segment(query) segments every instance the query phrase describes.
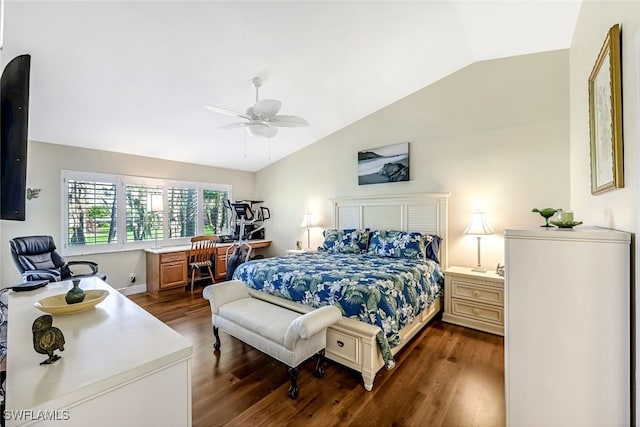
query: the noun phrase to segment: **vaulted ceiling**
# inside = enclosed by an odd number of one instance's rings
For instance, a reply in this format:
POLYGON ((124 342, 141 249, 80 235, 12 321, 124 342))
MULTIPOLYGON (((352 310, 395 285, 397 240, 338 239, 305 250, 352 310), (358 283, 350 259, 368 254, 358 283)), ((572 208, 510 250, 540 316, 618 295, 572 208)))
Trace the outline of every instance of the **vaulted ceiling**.
POLYGON ((6 0, 2 65, 21 53, 31 54, 30 140, 78 146, 249 171, 256 171, 474 62, 516 55, 569 48, 580 5, 579 0, 425 1, 253 1, 108 1, 6 0), (264 80, 259 97, 282 100, 281 114, 299 115, 311 123, 306 128, 284 128, 271 140, 246 134, 242 128, 222 130, 218 128, 238 120, 206 110, 206 104, 243 112, 256 101, 251 79, 257 75, 264 80))

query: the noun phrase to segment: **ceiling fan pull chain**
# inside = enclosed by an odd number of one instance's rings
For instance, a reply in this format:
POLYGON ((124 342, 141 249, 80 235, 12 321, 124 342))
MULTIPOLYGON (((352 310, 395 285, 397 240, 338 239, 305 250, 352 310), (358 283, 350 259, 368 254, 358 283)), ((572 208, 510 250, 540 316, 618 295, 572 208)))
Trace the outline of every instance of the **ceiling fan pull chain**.
POLYGON ((247 146, 246 142, 248 130, 248 128, 245 128, 245 131, 243 132, 244 138, 244 157, 245 159, 247 157, 246 144, 247 146))

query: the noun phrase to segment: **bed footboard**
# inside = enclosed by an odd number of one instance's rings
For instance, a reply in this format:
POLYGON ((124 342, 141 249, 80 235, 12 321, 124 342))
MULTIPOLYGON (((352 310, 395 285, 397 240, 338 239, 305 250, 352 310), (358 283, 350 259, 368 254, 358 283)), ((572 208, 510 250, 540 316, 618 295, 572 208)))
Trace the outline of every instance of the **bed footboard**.
MULTIPOLYGON (((361 373, 364 387, 368 391, 372 390, 376 374, 385 364, 376 340, 376 335, 380 329, 376 326, 348 318, 342 317, 339 321, 327 329, 326 357, 334 361, 361 373)), ((400 334, 402 339, 402 343, 391 350, 394 355, 434 317, 442 310, 442 301, 439 297, 429 308, 421 313, 413 322, 402 329, 400 334)), ((310 311, 314 308, 308 306, 258 291, 249 289, 249 293, 254 297, 303 313, 310 311)))

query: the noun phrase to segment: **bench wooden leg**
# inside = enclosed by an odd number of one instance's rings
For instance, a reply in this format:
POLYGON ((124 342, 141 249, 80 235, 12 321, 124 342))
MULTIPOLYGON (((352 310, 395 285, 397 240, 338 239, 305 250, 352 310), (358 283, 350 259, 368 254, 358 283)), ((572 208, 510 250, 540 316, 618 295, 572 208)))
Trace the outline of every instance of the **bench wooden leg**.
POLYGON ((318 354, 318 358, 316 366, 315 375, 318 378, 322 378, 324 375, 324 363, 325 349, 322 349, 318 354))
POLYGON ((220 338, 218 332, 218 328, 214 326, 213 327, 213 333, 215 338, 214 347, 215 350, 220 350, 220 338))
POLYGON ((288 395, 291 399, 295 399, 298 397, 299 389, 297 385, 298 368, 289 368, 288 371, 290 375, 291 381, 291 385, 288 391, 288 395))

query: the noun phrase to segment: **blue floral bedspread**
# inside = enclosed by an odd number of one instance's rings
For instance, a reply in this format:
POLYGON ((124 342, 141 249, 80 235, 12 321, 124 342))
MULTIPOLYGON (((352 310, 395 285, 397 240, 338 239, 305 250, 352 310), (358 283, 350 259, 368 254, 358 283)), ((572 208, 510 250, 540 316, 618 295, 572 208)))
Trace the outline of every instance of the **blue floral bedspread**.
POLYGON ((345 316, 378 326, 382 329, 377 338, 387 369, 395 366, 391 349, 400 343, 399 330, 414 320, 415 316, 433 303, 435 299, 443 294, 443 276, 439 264, 430 260, 383 257, 366 254, 351 254, 316 252, 250 261, 239 266, 234 273, 233 278, 244 281, 251 288, 314 307, 331 304, 337 306, 345 316))

